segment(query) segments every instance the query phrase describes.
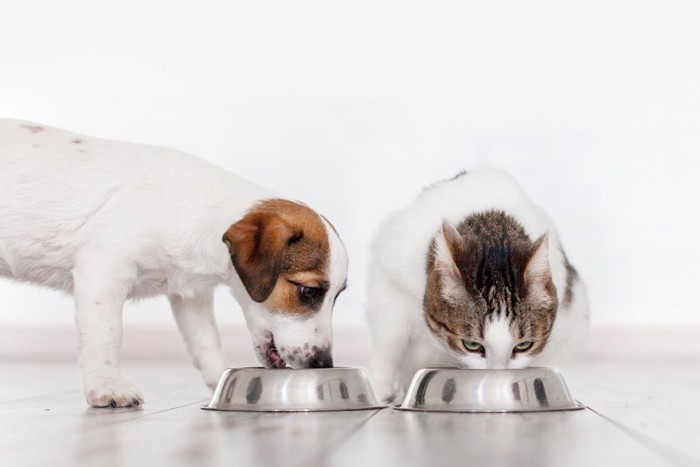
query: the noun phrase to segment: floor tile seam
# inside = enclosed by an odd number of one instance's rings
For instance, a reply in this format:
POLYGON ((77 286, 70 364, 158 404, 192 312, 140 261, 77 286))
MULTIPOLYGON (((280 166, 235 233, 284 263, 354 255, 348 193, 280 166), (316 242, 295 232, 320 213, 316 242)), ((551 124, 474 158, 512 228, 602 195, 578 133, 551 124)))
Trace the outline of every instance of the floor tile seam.
MULTIPOLYGON (((107 429, 111 429, 117 426, 122 425, 127 422, 143 420, 144 418, 193 406, 198 404, 201 406, 210 399, 203 399, 192 402, 146 414, 144 414, 126 419, 118 420, 106 423, 92 429, 87 436, 98 436, 107 429)), ((73 465, 76 461, 74 455, 68 452, 58 463, 58 465, 73 465)), ((141 439, 142 442, 145 442, 152 437, 157 437, 162 435, 158 430, 146 430, 146 437, 141 439)), ((87 439, 85 434, 76 433, 72 433, 72 438, 80 438, 83 440, 87 439)), ((198 408, 196 413, 205 412, 198 408)), ((189 421, 184 423, 191 423, 189 421)))
POLYGON ((315 467, 324 467, 330 464, 330 459, 334 453, 338 451, 341 446, 346 443, 363 427, 375 416, 384 410, 391 410, 389 407, 385 408, 376 409, 370 414, 359 422, 336 436, 328 440, 326 444, 316 453, 308 457, 301 459, 297 466, 304 467, 311 465, 315 467))
POLYGON ((78 390, 74 389, 66 389, 66 390, 55 392, 34 396, 24 398, 5 400, 0 400, 0 406, 10 404, 29 401, 36 400, 58 396, 66 395, 72 393, 78 393, 78 390))
POLYGON ((176 406, 159 410, 154 412, 144 413, 131 417, 120 420, 117 420, 110 424, 110 426, 122 423, 130 422, 136 420, 140 420, 151 416, 160 414, 192 406, 197 404, 201 405, 205 403, 210 399, 202 399, 176 406))
POLYGON ((132 411, 135 416, 123 417, 111 420, 105 418, 100 425, 93 428, 92 429, 91 433, 99 432, 112 427, 137 420, 141 420, 148 417, 179 409, 206 402, 206 400, 205 399, 192 402, 147 413, 138 413, 143 409, 135 408, 123 408, 113 409, 108 407, 106 408, 89 408, 86 410, 100 411, 105 417, 109 417, 111 411, 111 415, 125 414, 125 411, 132 411))
POLYGON ((586 408, 617 428, 624 432, 671 464, 681 467, 698 467, 700 464, 700 460, 695 459, 691 456, 661 441, 643 433, 598 411, 587 405, 586 408))

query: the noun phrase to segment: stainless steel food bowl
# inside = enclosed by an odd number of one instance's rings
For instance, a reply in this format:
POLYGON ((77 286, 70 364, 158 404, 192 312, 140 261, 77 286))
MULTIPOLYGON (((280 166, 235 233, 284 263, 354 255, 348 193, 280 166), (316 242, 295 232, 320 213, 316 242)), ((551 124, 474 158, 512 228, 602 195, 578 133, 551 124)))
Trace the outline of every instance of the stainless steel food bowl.
POLYGON ((533 368, 514 370, 473 370, 442 368, 419 370, 414 377, 402 405, 394 408, 401 410, 445 412, 529 412, 574 410, 584 408, 582 404, 572 398, 561 372, 555 368, 533 368))
POLYGON ((228 369, 223 373, 210 403, 201 408, 215 410, 258 412, 297 412, 362 410, 382 408, 377 402, 369 382, 362 370, 353 368, 283 369, 241 368, 239 369, 228 369))

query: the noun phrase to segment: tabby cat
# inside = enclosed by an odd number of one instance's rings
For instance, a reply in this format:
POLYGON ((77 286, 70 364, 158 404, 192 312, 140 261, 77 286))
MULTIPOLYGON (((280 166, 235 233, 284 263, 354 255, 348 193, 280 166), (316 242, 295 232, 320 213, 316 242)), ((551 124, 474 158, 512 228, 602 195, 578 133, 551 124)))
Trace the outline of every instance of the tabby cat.
POLYGON ((372 245, 373 256, 369 272, 367 314, 374 342, 372 367, 377 395, 387 403, 402 398, 415 371, 420 368, 442 366, 482 369, 524 368, 561 362, 581 347, 586 333, 588 306, 584 283, 566 257, 553 224, 545 212, 530 201, 516 181, 504 171, 483 169, 460 174, 454 178, 437 184, 421 193, 411 205, 390 215, 379 228, 372 245))

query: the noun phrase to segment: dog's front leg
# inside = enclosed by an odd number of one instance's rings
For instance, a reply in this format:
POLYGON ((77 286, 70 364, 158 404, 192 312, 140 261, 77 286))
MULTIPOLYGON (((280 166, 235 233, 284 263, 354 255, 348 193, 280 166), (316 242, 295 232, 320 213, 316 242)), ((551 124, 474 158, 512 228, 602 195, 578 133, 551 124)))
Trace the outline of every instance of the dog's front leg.
POLYGON ((123 379, 119 370, 119 353, 122 337, 122 316, 123 306, 132 282, 124 272, 107 267, 110 261, 100 262, 78 263, 73 271, 76 318, 79 331, 79 351, 84 390, 88 403, 94 407, 126 407, 143 404, 143 398, 135 387, 123 379))
POLYGON ((170 294, 169 298, 174 316, 192 359, 195 367, 199 369, 206 383, 210 388, 214 389, 222 373, 226 367, 224 361, 220 340, 213 309, 213 290, 209 289, 198 294, 193 297, 184 297, 170 294))

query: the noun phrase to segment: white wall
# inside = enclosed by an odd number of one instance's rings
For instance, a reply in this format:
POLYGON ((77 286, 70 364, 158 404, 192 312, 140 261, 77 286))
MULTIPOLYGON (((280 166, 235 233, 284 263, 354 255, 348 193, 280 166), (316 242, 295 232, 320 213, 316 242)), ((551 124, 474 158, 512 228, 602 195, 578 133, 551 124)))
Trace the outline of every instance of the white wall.
MULTIPOLYGON (((30 119, 97 136, 165 145, 194 153, 242 175, 308 203, 330 217, 345 240, 351 256, 350 289, 338 302, 335 321, 341 326, 361 322, 368 239, 380 219, 392 209, 406 204, 422 187, 465 168, 486 165, 504 167, 518 176, 532 197, 554 216, 570 257, 588 281, 596 323, 700 323, 697 301, 700 255, 697 245, 700 190, 696 181, 700 168, 700 30, 692 2, 660 1, 654 2, 586 1, 570 7, 569 2, 473 1, 280 1, 248 2, 119 0, 107 2, 38 0, 4 3, 0 15, 0 116, 30 119)), ((72 302, 56 293, 0 282, 0 323, 72 322, 72 302)), ((127 309, 128 322, 165 322, 170 319, 164 300, 150 300, 127 309)), ((231 297, 220 295, 217 314, 223 322, 243 322, 231 297)))

